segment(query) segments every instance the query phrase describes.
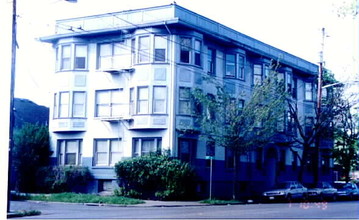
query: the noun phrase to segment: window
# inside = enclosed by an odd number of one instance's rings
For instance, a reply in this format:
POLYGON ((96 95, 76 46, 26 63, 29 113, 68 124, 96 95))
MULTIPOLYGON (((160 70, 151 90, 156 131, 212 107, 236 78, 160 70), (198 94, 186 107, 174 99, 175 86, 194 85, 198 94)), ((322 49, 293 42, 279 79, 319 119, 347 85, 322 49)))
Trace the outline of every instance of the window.
POLYGON ((258 85, 262 84, 262 65, 256 64, 254 64, 253 69, 253 81, 254 85, 258 85))
POLYGON ((234 168, 234 166, 235 160, 233 151, 229 149, 225 148, 225 164, 226 168, 234 168))
POLYGON ((149 98, 149 94, 148 87, 138 87, 137 102, 137 113, 140 114, 146 114, 150 113, 148 112, 149 104, 148 100, 149 98))
POLYGON ((59 95, 59 118, 65 118, 69 117, 69 94, 71 93, 67 92, 60 92, 59 95))
POLYGON ((78 69, 82 70, 87 68, 87 45, 81 44, 71 44, 69 45, 59 45, 57 49, 57 66, 60 71, 65 70, 78 69))
POLYGON ((292 170, 297 170, 297 162, 298 164, 297 159, 298 161, 297 156, 297 152, 296 151, 292 151, 292 170))
POLYGON ((243 80, 244 80, 244 57, 242 56, 238 56, 238 69, 237 78, 243 80))
POLYGON ((70 140, 58 140, 58 164, 61 165, 81 165, 82 161, 81 160, 82 140, 78 139, 72 139, 70 140))
POLYGON ((285 171, 286 167, 286 152, 285 150, 281 150, 280 153, 280 157, 279 168, 281 171, 285 171))
POLYGON ((194 64, 200 66, 201 66, 201 41, 197 40, 195 40, 195 46, 194 57, 195 59, 194 64))
POLYGON ((178 156, 180 160, 187 162, 193 162, 193 161, 196 157, 196 140, 184 138, 179 138, 178 141, 179 142, 178 145, 179 149, 178 150, 178 156))
POLYGON ((155 41, 154 46, 155 44, 154 52, 154 56, 155 62, 164 62, 166 61, 167 53, 167 37, 165 36, 155 36, 154 41, 155 41))
POLYGON ((287 73, 287 86, 286 84, 287 89, 286 87, 288 93, 290 94, 292 91, 292 78, 291 74, 287 73))
POLYGON ((131 56, 132 64, 135 64, 136 62, 136 39, 134 38, 132 39, 131 40, 131 56))
POLYGON ((258 169, 262 169, 263 164, 262 160, 263 162, 263 149, 262 147, 258 147, 256 150, 256 168, 258 169))
POLYGON ((153 89, 153 113, 166 113, 166 102, 167 90, 165 86, 154 86, 153 89))
POLYGON ((294 132, 295 126, 294 119, 291 113, 288 110, 287 115, 287 132, 293 134, 294 132))
POLYGON ((85 107, 86 93, 84 92, 73 92, 72 115, 74 117, 84 117, 85 115, 85 107))
POLYGON ((54 118, 67 118, 71 117, 76 118, 86 117, 86 110, 85 112, 86 104, 86 93, 83 91, 75 91, 69 92, 68 91, 64 92, 54 93, 54 118))
POLYGON ((61 54, 61 64, 60 69, 63 70, 67 70, 71 69, 71 45, 65 45, 61 47, 63 51, 59 50, 61 54))
POLYGON ((74 61, 75 65, 75 69, 86 69, 87 51, 87 45, 75 45, 75 59, 74 61))
POLYGON ((151 153, 160 153, 162 146, 162 139, 160 138, 134 138, 133 141, 133 157, 143 156, 144 155, 148 155, 151 153))
POLYGON ((99 56, 98 67, 101 69, 112 69, 117 68, 120 66, 121 58, 124 58, 124 52, 126 48, 124 48, 123 42, 115 42, 111 43, 107 43, 101 44, 99 46, 99 56))
POLYGON ((191 101, 190 88, 186 87, 180 87, 179 90, 179 114, 188 115, 192 114, 191 113, 191 101))
POLYGON ((149 62, 150 60, 150 37, 148 36, 141 36, 143 37, 139 37, 139 44, 138 48, 139 60, 138 58, 139 63, 149 62))
POLYGON ((208 67, 208 74, 213 76, 217 75, 215 74, 216 66, 216 51, 213 49, 209 48, 208 51, 207 57, 208 67))
POLYGON ((212 94, 207 94, 207 97, 210 104, 207 107, 207 119, 211 120, 215 120, 216 118, 216 110, 214 106, 216 101, 216 99, 214 95, 212 94))
POLYGON ((236 56, 233 54, 226 54, 225 57, 225 75, 228 77, 235 77, 236 75, 236 56))
POLYGON ((292 93, 292 97, 296 99, 297 97, 297 79, 295 78, 293 78, 293 84, 292 93))
POLYGON ((121 108, 120 100, 121 98, 121 94, 119 89, 114 89, 110 90, 100 90, 96 91, 95 110, 95 117, 109 117, 120 116, 121 108))
POLYGON ((180 62, 185 63, 190 63, 191 57, 190 55, 192 46, 191 45, 191 38, 186 38, 182 37, 180 40, 180 62))
POLYGON ((306 117, 305 120, 305 132, 306 136, 310 136, 312 134, 313 130, 314 122, 314 118, 312 117, 306 117))
POLYGON ((309 101, 313 101, 313 88, 312 83, 308 82, 305 82, 305 100, 309 101))
POLYGON ((130 88, 129 101, 129 109, 130 115, 136 114, 135 113, 135 101, 134 88, 130 88))
POLYGON ((119 161, 120 161, 123 156, 123 148, 120 141, 122 139, 95 139, 94 144, 94 166, 113 166, 119 161))

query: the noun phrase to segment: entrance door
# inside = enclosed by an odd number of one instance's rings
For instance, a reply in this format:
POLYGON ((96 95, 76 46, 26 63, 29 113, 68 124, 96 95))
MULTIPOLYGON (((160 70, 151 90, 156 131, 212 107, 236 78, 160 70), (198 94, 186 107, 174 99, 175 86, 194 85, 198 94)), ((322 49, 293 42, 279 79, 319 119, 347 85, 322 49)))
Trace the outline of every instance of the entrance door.
POLYGON ((267 177, 266 182, 268 187, 272 187, 274 186, 276 182, 277 158, 277 153, 275 149, 274 148, 270 148, 267 152, 266 157, 265 168, 266 166, 266 175, 267 177))

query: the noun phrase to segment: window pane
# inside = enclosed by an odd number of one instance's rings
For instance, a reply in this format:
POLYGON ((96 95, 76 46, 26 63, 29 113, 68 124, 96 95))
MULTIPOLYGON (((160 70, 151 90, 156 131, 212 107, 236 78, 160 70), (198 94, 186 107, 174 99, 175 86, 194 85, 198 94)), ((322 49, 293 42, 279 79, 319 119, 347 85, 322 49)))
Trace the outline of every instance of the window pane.
POLYGON ((85 115, 85 92, 74 92, 73 95, 73 117, 84 117, 85 115))
POLYGON ((60 113, 59 111, 59 117, 68 117, 69 115, 69 92, 61 92, 60 94, 59 109, 60 113))
POLYGON ((66 153, 65 158, 65 164, 68 165, 76 165, 76 153, 66 153))
POLYGON ((180 41, 181 46, 180 57, 180 61, 184 63, 190 63, 190 57, 191 43, 191 39, 189 38, 181 38, 181 43, 180 41))
POLYGON ((165 36, 155 36, 155 57, 155 61, 165 61, 166 59, 167 41, 167 37, 165 36))
POLYGON ((85 69, 86 67, 87 50, 87 46, 85 45, 76 45, 75 50, 75 68, 78 69, 85 69))
POLYGON ((262 82, 262 66, 260 65, 254 65, 253 73, 254 75, 253 81, 254 79, 254 85, 261 84, 262 82))
POLYGON ((139 87, 138 90, 138 113, 144 114, 148 113, 148 88, 146 87, 139 87))
POLYGON ((236 70, 235 55, 233 54, 226 54, 226 74, 227 76, 231 76, 234 77, 236 72, 235 68, 236 70))
POLYGON ((96 148, 97 146, 96 151, 99 152, 107 152, 108 145, 107 140, 97 140, 96 143, 96 148))
POLYGON ((199 65, 200 67, 201 63, 201 41, 197 40, 195 40, 195 65, 199 65))
POLYGON ((71 67, 71 46, 69 45, 65 46, 63 46, 62 49, 61 65, 61 69, 70 69, 71 67))
POLYGON ((149 57, 150 41, 149 43, 150 38, 147 36, 145 37, 140 37, 139 40, 139 62, 149 62, 149 57))
POLYGON ((95 161, 96 165, 107 165, 107 153, 97 153, 96 162, 95 161))

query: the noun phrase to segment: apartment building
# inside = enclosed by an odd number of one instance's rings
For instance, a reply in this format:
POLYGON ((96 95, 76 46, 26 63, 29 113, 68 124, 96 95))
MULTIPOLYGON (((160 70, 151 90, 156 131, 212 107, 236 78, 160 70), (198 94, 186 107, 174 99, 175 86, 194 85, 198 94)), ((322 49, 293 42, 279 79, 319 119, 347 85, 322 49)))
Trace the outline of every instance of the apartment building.
MULTIPOLYGON (((196 169, 199 177, 198 186, 199 195, 208 196, 209 167, 206 158, 206 141, 199 138, 197 134, 182 134, 180 129, 195 126, 193 104, 190 93, 193 88, 200 88, 206 92, 215 94, 215 86, 204 79, 208 77, 224 85, 231 93, 248 97, 253 89, 253 85, 261 81, 268 72, 271 60, 279 61, 281 65, 281 74, 298 105, 302 115, 309 119, 315 117, 315 81, 319 68, 314 64, 243 34, 175 4, 168 5, 60 20, 56 21, 56 31, 54 35, 41 38, 42 42, 52 43, 56 57, 56 70, 53 74, 53 101, 50 112, 50 128, 53 163, 57 165, 79 165, 89 167, 95 178, 86 191, 95 192, 112 189, 116 184, 116 178, 113 167, 116 162, 158 151, 169 151, 172 156, 191 163, 196 169)), ((265 147, 241 156, 238 178, 240 191, 251 192, 265 183, 272 185, 276 182, 295 178, 299 161, 295 155, 287 146, 272 144, 265 147)), ((212 151, 214 156, 213 171, 213 196, 224 197, 230 194, 233 168, 225 162, 231 155, 222 147, 214 146, 212 151)), ((247 101, 243 98, 244 106, 247 101)))

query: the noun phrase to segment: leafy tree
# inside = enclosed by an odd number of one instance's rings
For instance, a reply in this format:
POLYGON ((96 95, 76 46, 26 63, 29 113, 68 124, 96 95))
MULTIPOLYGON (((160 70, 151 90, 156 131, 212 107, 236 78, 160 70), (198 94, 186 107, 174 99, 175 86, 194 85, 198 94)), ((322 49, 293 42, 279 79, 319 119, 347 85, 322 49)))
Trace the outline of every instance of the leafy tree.
POLYGON ((236 96, 227 91, 225 87, 216 82, 208 81, 216 85, 217 92, 215 97, 207 95, 202 90, 196 89, 193 94, 196 104, 202 106, 197 122, 200 126, 201 138, 211 141, 220 146, 225 148, 233 153, 233 166, 234 170, 233 175, 233 183, 232 196, 235 200, 236 194, 237 165, 237 159, 240 155, 262 146, 267 145, 276 134, 279 120, 283 118, 286 93, 283 88, 283 81, 278 78, 278 74, 275 70, 277 67, 273 66, 268 75, 261 84, 255 85, 251 93, 246 96, 242 94, 236 96), (243 106, 243 99, 247 102, 243 106))
POLYGON ((342 169, 345 177, 345 181, 349 182, 350 178, 350 171, 355 168, 359 165, 359 154, 358 156, 359 149, 358 145, 359 133, 359 129, 358 125, 359 119, 357 114, 352 113, 352 109, 353 105, 348 101, 344 101, 340 107, 342 110, 335 120, 336 126, 335 133, 335 143, 332 156, 337 163, 342 169))
POLYGON ((150 154, 152 155, 149 155, 138 157, 118 162, 115 166, 115 170, 121 186, 117 194, 125 196, 133 196, 147 199, 148 198, 153 198, 169 200, 176 199, 184 199, 193 198, 194 192, 194 184, 195 172, 189 164, 176 159, 173 159, 165 155, 150 154))
POLYGON ((32 192, 36 190, 36 174, 40 167, 47 166, 49 163, 49 157, 52 153, 50 150, 48 128, 44 126, 36 124, 25 123, 21 129, 16 131, 14 135, 13 163, 13 165, 16 177, 16 186, 17 190, 24 192, 32 192))

